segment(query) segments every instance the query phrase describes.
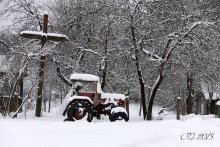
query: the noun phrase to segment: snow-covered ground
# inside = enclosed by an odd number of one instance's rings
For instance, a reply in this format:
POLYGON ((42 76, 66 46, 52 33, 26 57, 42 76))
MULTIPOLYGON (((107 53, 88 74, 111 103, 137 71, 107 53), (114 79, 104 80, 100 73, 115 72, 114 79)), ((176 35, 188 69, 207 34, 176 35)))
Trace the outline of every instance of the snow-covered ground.
POLYGON ((170 147, 219 147, 220 143, 219 139, 220 137, 220 119, 209 116, 197 116, 193 115, 181 118, 181 121, 175 120, 175 116, 170 113, 164 114, 161 116, 156 116, 159 120, 149 121, 143 121, 138 115, 138 106, 131 106, 131 117, 129 122, 120 121, 118 122, 109 122, 106 117, 101 120, 94 119, 91 123, 85 121, 67 122, 63 122, 63 117, 58 117, 52 113, 49 115, 44 113, 44 117, 38 118, 28 115, 26 119, 24 119, 24 114, 19 114, 18 119, 4 119, 0 116, 0 146, 3 147, 161 147, 165 146, 170 147))

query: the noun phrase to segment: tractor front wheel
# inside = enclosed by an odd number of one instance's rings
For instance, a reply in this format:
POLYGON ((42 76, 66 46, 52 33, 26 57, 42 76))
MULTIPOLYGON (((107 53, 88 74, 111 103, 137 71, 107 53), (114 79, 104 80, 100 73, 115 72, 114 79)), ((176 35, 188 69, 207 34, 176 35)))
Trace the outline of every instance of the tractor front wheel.
POLYGON ((113 122, 117 120, 125 120, 126 122, 130 119, 129 118, 126 111, 123 107, 116 107, 112 109, 111 112, 110 116, 109 117, 110 121, 113 122))

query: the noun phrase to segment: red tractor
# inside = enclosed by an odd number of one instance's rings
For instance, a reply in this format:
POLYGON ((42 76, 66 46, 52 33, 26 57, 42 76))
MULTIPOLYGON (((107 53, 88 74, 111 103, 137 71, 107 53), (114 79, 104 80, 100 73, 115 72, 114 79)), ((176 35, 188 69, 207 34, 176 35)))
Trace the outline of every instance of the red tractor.
POLYGON ((97 76, 89 74, 72 74, 70 78, 71 81, 74 86, 72 87, 73 91, 72 95, 69 99, 66 108, 63 113, 64 117, 67 113, 67 119, 64 120, 71 121, 80 120, 85 118, 88 122, 92 122, 93 117, 97 117, 97 119, 101 119, 101 115, 108 115, 110 120, 110 121, 123 120, 127 121, 129 120, 128 113, 128 100, 124 94, 122 94, 104 93, 101 89, 100 80, 97 76))

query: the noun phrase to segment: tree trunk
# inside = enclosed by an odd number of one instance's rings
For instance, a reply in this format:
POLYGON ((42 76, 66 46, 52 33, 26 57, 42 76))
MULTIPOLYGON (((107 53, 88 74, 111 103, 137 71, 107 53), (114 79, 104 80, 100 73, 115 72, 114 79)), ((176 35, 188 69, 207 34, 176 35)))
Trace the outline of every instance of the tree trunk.
POLYGON ((216 106, 215 105, 216 101, 215 100, 211 100, 210 105, 210 111, 209 109, 210 113, 211 114, 216 114, 216 106))
MULTIPOLYGON (((103 91, 106 83, 106 81, 107 69, 107 65, 105 65, 105 66, 102 72, 102 79, 101 88, 103 91)), ((107 61, 103 61, 105 62, 107 61)), ((106 64, 108 63, 104 63, 106 64)))
POLYGON ((48 101, 48 113, 50 113, 51 109, 51 96, 50 94, 48 101))
POLYGON ((164 77, 163 73, 163 69, 160 69, 160 74, 157 79, 157 81, 156 81, 154 86, 153 86, 150 94, 150 98, 148 106, 148 108, 147 113, 148 111, 147 116, 147 120, 152 120, 152 114, 153 104, 156 93, 157 92, 160 85, 161 84, 164 77))
POLYGON ((44 109, 43 108, 44 112, 46 112, 47 108, 46 104, 47 102, 47 98, 45 97, 43 101, 44 109))
MULTIPOLYGON (((22 104, 23 96, 23 78, 21 78, 19 82, 20 86, 19 97, 20 95, 19 102, 19 108, 20 106, 22 104)), ((22 108, 18 110, 20 111, 18 112, 22 112, 22 108)))
POLYGON ((169 39, 165 47, 165 49, 163 53, 162 58, 165 61, 159 61, 161 62, 159 66, 159 75, 154 85, 151 89, 150 95, 149 98, 149 100, 147 114, 147 120, 152 120, 152 113, 153 105, 155 97, 156 94, 158 90, 161 83, 162 83, 164 76, 164 72, 163 74, 165 62, 166 63, 168 60, 170 56, 173 49, 173 47, 170 48, 170 45, 172 41, 172 39, 169 39))
POLYGON ((51 84, 50 86, 49 94, 48 105, 48 113, 50 113, 51 109, 51 102, 52 98, 51 91, 51 84))
POLYGON ((145 121, 146 117, 147 111, 145 97, 145 88, 144 84, 145 86, 143 79, 141 71, 138 71, 139 81, 141 88, 141 100, 143 109, 143 113, 144 119, 145 121))
POLYGON ((62 104, 63 100, 63 92, 62 83, 60 83, 60 104, 62 104))
POLYGON ((215 106, 216 100, 213 100, 213 92, 209 92, 210 106, 209 110, 210 114, 216 114, 216 104, 215 106))
POLYGON ((111 23, 109 21, 105 36, 104 49, 104 56, 103 63, 101 63, 105 65, 100 65, 105 67, 101 67, 102 71, 102 79, 101 88, 103 91, 106 84, 107 73, 108 65, 107 59, 108 61, 107 57, 108 59, 108 36, 110 32, 110 27, 111 23))
POLYGON ((146 105, 145 94, 145 86, 142 73, 141 66, 139 60, 139 51, 136 38, 135 33, 135 31, 133 27, 131 27, 132 36, 133 44, 134 42, 135 54, 135 63, 136 67, 139 80, 141 95, 141 101, 143 109, 143 114, 144 120, 146 119, 147 111, 146 105))
POLYGON ((191 73, 187 73, 187 92, 188 90, 187 94, 188 94, 186 101, 186 110, 187 114, 189 114, 193 113, 194 96, 194 82, 193 75, 191 73))

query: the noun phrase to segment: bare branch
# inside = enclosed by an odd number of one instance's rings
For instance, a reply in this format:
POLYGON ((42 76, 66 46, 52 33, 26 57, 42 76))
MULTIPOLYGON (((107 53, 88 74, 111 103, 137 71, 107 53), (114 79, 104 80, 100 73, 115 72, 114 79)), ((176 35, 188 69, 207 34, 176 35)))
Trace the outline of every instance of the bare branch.
POLYGON ((27 95, 26 96, 21 104, 17 110, 11 118, 15 118, 17 115, 19 111, 27 100, 29 99, 30 93, 31 92, 33 88, 36 83, 36 80, 32 85, 28 91, 27 95))

